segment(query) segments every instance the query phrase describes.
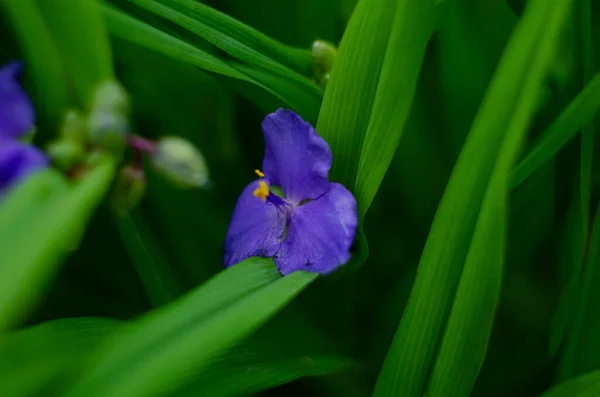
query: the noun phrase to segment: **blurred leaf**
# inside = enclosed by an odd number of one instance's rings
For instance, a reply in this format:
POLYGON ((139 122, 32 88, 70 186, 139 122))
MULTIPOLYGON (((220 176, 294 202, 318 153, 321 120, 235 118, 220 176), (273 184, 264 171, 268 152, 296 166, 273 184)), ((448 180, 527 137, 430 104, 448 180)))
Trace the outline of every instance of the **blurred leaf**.
POLYGON ((556 386, 541 395, 540 397, 595 397, 600 395, 600 370, 598 370, 567 381, 556 386))
POLYGON ((106 6, 102 6, 108 28, 113 35, 160 53, 179 61, 189 63, 211 72, 242 80, 258 85, 274 95, 303 115, 308 119, 314 118, 314 114, 318 109, 320 98, 282 79, 265 72, 253 69, 228 61, 220 59, 183 41, 158 30, 130 16, 119 10, 106 6))
MULTIPOLYGON (((194 10, 200 10, 199 16, 210 17, 210 13, 203 12, 207 7, 199 3, 175 0, 159 0, 168 6, 163 5, 151 0, 127 0, 146 10, 164 18, 199 36, 234 57, 253 67, 276 74, 297 84, 308 92, 321 96, 323 91, 316 83, 284 66, 278 62, 244 44, 226 33, 227 29, 222 31, 177 11, 172 7, 178 4, 185 5, 185 13, 192 14, 194 10)), ((223 21, 231 22, 229 18, 223 21)))
POLYGON ((281 278, 270 260, 251 258, 223 272, 183 298, 136 322, 129 333, 106 346, 98 360, 66 396, 150 396, 165 394, 191 372, 199 371, 218 353, 234 344, 255 330, 284 306, 290 300, 316 278, 315 274, 300 272, 281 278))
MULTIPOLYGON (((115 167, 115 161, 111 158, 106 158, 71 188, 49 198, 37 208, 26 208, 32 215, 15 219, 9 227, 21 233, 12 232, 11 238, 0 240, 0 250, 3 256, 0 272, 0 330, 8 328, 23 318, 40 297, 44 287, 53 276, 57 264, 78 241, 82 230, 96 207, 103 197, 111 183, 115 167), (34 230, 35 238, 31 237, 34 230)), ((23 184, 13 193, 16 197, 22 191, 31 191, 28 184, 23 184)), ((2 206, 2 211, 12 208, 2 206)), ((4 216, 0 213, 0 219, 4 216)))
MULTIPOLYGON (((512 36, 496 72, 455 167, 437 212, 421 258, 416 280, 407 306, 375 389, 375 396, 401 395, 406 397, 422 395, 434 357, 436 347, 440 341, 463 270, 466 257, 469 261, 466 275, 478 276, 480 270, 470 265, 479 253, 479 247, 467 256, 476 221, 499 151, 507 130, 512 131, 507 142, 518 141, 519 131, 527 127, 539 89, 552 53, 551 48, 561 22, 561 12, 565 11, 566 1, 553 3, 553 9, 540 0, 530 2, 528 11, 512 36)), ((481 342, 474 345, 473 357, 463 357, 473 368, 467 374, 471 379, 478 372, 487 341, 491 318, 487 316, 475 330, 481 342)), ((496 191, 492 189, 485 199, 485 208, 474 241, 476 247, 487 242, 484 230, 497 225, 497 219, 487 217, 494 204, 496 191)), ((502 263, 498 257, 491 280, 497 290, 490 289, 486 309, 489 315, 495 304, 502 263)), ((502 175, 495 174, 493 189, 501 188, 502 175)), ((500 161, 509 163, 510 155, 503 154, 500 161)), ((494 253, 502 252, 502 245, 494 247, 494 253)), ((453 392, 466 392, 463 390, 446 389, 444 393, 453 392)), ((449 340, 451 349, 459 345, 449 340)), ((459 381, 443 376, 440 380, 459 381)), ((466 385, 467 391, 472 385, 470 379, 466 385)), ((518 143, 505 143, 510 147, 518 143)), ((446 365, 445 359, 438 365, 446 365)), ((447 332, 458 331, 448 328, 447 332)), ((458 315, 462 310, 457 306, 458 315)))
POLYGON ((25 73, 29 76, 30 70, 34 85, 35 93, 33 97, 38 115, 48 118, 50 124, 57 123, 62 112, 69 103, 67 82, 57 47, 34 0, 4 0, 0 4, 9 16, 23 48, 26 59, 25 73))
POLYGON ((142 218, 137 216, 135 212, 127 216, 115 218, 115 222, 124 243, 136 268, 136 270, 145 288, 148 297, 151 303, 156 307, 169 302, 182 293, 183 291, 177 280, 172 268, 168 263, 166 258, 160 250, 160 246, 150 231, 144 224, 142 218))
POLYGON ((522 160, 517 165, 514 169, 511 176, 511 187, 515 188, 549 160, 553 158, 559 151, 563 147, 574 137, 580 132, 581 127, 588 123, 593 119, 594 115, 600 111, 600 73, 590 81, 580 93, 567 107, 550 127, 543 133, 538 142, 522 160))
POLYGON ((51 34, 54 38, 66 71, 78 97, 80 105, 86 107, 91 105, 92 95, 98 84, 113 77, 112 57, 107 34, 99 5, 96 0, 38 0, 38 4, 51 34))
POLYGON ((66 374, 79 368, 96 348, 110 335, 115 334, 119 321, 99 318, 76 318, 52 321, 2 335, 0 339, 0 377, 2 381, 2 393, 7 396, 16 397, 47 395, 46 387, 55 386, 58 381, 64 381, 66 374))
POLYGON ((158 0, 158 1, 175 9, 179 9, 183 13, 192 17, 198 22, 227 37, 246 51, 261 54, 304 74, 312 73, 312 60, 310 50, 291 47, 283 44, 247 25, 223 13, 197 1, 189 0, 158 0))

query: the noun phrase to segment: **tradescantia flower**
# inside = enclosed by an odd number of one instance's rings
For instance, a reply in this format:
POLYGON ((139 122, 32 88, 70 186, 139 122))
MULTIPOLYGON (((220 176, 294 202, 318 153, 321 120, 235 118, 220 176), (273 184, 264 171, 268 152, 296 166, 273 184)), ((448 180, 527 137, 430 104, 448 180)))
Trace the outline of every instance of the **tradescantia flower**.
POLYGON ((38 149, 31 145, 23 143, 18 140, 33 129, 35 118, 33 107, 29 98, 19 83, 22 64, 17 61, 0 68, 0 196, 10 187, 35 171, 48 166, 47 157, 38 149))
POLYGON ((316 132, 313 127, 294 112, 280 109, 266 117, 262 124, 266 146, 262 172, 257 170, 258 179, 247 186, 239 198, 226 236, 224 262, 227 268, 251 256, 273 257, 277 267, 283 275, 299 270, 327 274, 335 270, 350 259, 350 248, 354 239, 357 225, 356 201, 350 192, 341 184, 329 182, 328 175, 332 160, 332 155, 328 145, 316 132), (272 191, 271 185, 280 187, 283 192, 281 197, 272 191))

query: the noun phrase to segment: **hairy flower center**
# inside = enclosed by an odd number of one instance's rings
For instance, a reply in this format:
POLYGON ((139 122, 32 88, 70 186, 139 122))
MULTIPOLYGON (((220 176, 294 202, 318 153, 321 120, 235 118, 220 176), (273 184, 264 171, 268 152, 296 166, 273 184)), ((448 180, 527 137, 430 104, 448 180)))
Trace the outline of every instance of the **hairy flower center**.
POLYGON ((254 190, 253 195, 268 203, 275 205, 277 209, 283 212, 289 213, 293 206, 285 200, 275 194, 269 190, 269 186, 267 184, 262 178, 264 178, 264 174, 259 170, 255 170, 255 172, 261 179, 259 182, 259 187, 254 190))

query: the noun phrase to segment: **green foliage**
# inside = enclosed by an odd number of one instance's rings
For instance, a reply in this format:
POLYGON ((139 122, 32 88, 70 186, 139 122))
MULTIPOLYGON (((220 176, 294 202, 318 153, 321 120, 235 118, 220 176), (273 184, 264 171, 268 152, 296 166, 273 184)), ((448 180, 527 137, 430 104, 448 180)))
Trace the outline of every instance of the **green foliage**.
MULTIPOLYGON (((0 0, 0 59, 24 59, 24 85, 36 107, 36 143, 53 154, 54 168, 31 175, 0 198, 0 395, 12 397, 175 396, 231 397, 244 395, 421 397, 590 396, 599 395, 600 303, 598 262, 600 241, 597 117, 600 107, 599 48, 600 10, 592 0, 338 0, 244 0, 0 0), (290 108, 312 123, 333 151, 330 180, 344 184, 358 199, 359 224, 350 262, 327 278, 299 271, 282 278, 270 258, 251 258, 224 270, 222 245, 237 197, 261 166, 264 147, 260 121, 279 107, 290 108), (88 115, 98 86, 107 81, 120 82, 131 104, 117 120, 137 135, 155 142, 170 135, 198 148, 204 159, 199 165, 201 189, 181 189, 161 179, 149 156, 142 160, 133 152, 105 154, 78 129, 75 148, 57 145, 65 135, 61 119, 65 113, 88 115), (338 48, 327 83, 310 55, 314 41, 332 42, 338 48), (134 195, 113 180, 125 165, 146 170, 134 195), (114 212, 114 194, 122 189, 122 211, 114 212)), ((105 120, 100 111, 96 123, 101 137, 105 120)))

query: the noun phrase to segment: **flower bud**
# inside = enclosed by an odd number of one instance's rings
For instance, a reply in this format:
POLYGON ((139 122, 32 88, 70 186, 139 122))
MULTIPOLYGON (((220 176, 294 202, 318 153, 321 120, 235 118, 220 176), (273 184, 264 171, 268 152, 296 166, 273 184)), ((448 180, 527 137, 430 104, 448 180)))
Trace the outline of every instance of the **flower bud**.
POLYGON ((143 197, 146 191, 147 182, 145 173, 143 168, 137 165, 129 164, 122 168, 117 175, 112 191, 112 202, 114 210, 120 215, 125 215, 131 211, 140 201, 143 197))
POLYGON ((312 44, 312 57, 315 76, 323 88, 327 83, 329 79, 329 75, 333 66, 333 64, 337 55, 337 50, 335 46, 327 41, 317 40, 312 44))
POLYGON ((88 119, 87 124, 89 138, 92 143, 104 149, 111 151, 120 151, 125 147, 127 135, 129 132, 129 98, 119 83, 113 81, 109 81, 100 85, 96 91, 88 119))
POLYGON ((85 136, 86 130, 85 121, 83 115, 79 111, 75 110, 68 110, 65 114, 63 118, 62 123, 60 130, 60 134, 62 138, 66 140, 70 140, 76 142, 84 142, 86 137, 85 136))
POLYGON ((79 142, 71 140, 62 139, 50 143, 47 149, 47 153, 49 157, 56 166, 58 168, 64 171, 69 171, 74 166, 84 161, 86 153, 83 145, 79 142))
POLYGON ((174 184, 184 188, 207 187, 210 182, 208 178, 208 169, 204 159, 200 151, 187 140, 177 137, 166 137, 159 140, 156 145, 156 149, 151 158, 151 162, 153 166, 161 175, 174 184))

